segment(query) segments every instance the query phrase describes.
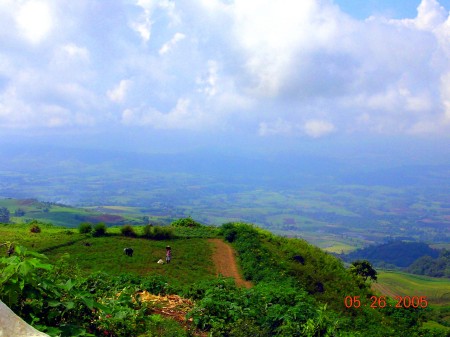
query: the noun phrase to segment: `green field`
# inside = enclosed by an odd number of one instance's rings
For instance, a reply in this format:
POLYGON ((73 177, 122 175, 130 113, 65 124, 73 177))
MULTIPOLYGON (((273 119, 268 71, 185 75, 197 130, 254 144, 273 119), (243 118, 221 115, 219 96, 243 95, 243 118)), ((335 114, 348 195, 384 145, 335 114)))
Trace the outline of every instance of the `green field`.
POLYGON ((57 226, 72 227, 76 227, 82 222, 89 222, 94 223, 103 222, 109 225, 116 225, 128 223, 135 224, 144 224, 148 221, 161 222, 158 217, 148 217, 148 220, 143 218, 144 214, 142 209, 137 207, 125 207, 113 206, 91 207, 79 208, 55 203, 43 202, 33 199, 13 199, 7 198, 5 199, 0 199, 0 207, 6 207, 10 213, 10 222, 15 223, 26 223, 35 220, 50 223, 57 226), (24 215, 18 215, 17 211, 21 211, 24 215))
MULTIPOLYGON (((149 275, 164 275, 173 285, 182 286, 192 284, 200 280, 211 279, 215 277, 215 269, 211 259, 212 248, 206 239, 198 238, 186 239, 188 228, 180 231, 184 238, 157 241, 140 238, 132 238, 119 235, 119 228, 108 228, 109 236, 101 237, 93 237, 80 233, 76 230, 69 230, 65 228, 49 226, 41 226, 42 233, 30 233, 28 225, 0 225, 0 236, 3 242, 12 242, 17 245, 21 245, 45 254, 51 262, 55 262, 66 254, 68 263, 79 267, 83 273, 87 274, 98 271, 103 271, 113 275, 124 273, 131 273, 144 276, 149 275), (164 259, 166 245, 171 245, 173 258, 171 265, 162 265, 155 263, 160 259, 164 259), (124 247, 132 247, 135 253, 131 258, 124 255, 123 251, 124 247)), ((137 234, 141 231, 141 227, 135 227, 137 234)), ((196 234, 193 229, 191 236, 196 234)))
POLYGON ((378 277, 378 283, 373 284, 373 288, 383 294, 391 297, 398 296, 407 296, 411 297, 416 296, 426 296, 428 300, 429 305, 450 305, 450 279, 435 278, 390 271, 380 271, 378 277))

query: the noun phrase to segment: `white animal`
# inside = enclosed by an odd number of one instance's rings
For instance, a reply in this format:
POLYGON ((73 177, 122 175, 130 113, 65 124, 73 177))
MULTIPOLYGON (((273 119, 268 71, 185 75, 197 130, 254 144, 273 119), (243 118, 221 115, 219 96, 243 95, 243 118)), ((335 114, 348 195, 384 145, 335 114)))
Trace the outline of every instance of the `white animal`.
POLYGON ((156 262, 159 264, 164 264, 164 261, 161 259, 160 259, 156 262))

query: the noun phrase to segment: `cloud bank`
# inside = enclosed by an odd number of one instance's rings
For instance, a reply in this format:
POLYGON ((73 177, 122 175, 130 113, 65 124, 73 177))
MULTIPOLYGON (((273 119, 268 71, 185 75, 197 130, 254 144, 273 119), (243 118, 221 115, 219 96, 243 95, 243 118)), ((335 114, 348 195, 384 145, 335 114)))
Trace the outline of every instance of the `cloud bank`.
POLYGON ((277 135, 294 135, 316 138, 337 134, 367 133, 372 134, 439 134, 445 136, 450 132, 450 21, 448 11, 435 0, 422 0, 414 19, 394 19, 375 15, 359 21, 343 11, 331 0, 275 0, 194 0, 187 2, 147 0, 105 2, 96 0, 61 2, 46 0, 5 0, 0 5, 0 114, 0 128, 25 129, 95 128, 106 125, 124 128, 139 126, 150 129, 243 131, 266 137, 277 135))

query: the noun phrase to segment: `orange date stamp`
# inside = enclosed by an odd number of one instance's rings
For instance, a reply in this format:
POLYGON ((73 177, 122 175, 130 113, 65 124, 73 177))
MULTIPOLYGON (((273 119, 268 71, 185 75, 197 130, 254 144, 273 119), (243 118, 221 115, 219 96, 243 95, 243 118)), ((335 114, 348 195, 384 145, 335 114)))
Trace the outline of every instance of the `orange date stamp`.
POLYGON ((354 308, 369 307, 375 309, 383 308, 387 307, 400 308, 426 308, 428 305, 427 296, 396 296, 393 298, 395 303, 391 301, 387 301, 386 296, 372 296, 368 299, 367 303, 359 298, 361 296, 346 296, 344 299, 344 304, 346 308, 354 308))

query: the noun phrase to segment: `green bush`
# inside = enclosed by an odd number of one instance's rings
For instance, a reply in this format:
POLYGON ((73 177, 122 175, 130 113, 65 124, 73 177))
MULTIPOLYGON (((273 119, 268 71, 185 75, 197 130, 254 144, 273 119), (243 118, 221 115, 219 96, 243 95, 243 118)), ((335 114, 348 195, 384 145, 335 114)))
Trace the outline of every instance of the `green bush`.
POLYGON ((82 234, 88 234, 92 232, 92 224, 85 222, 86 223, 81 223, 79 226, 79 232, 82 234))
POLYGON ((144 225, 143 232, 142 236, 145 238, 151 239, 153 235, 153 225, 146 225, 145 227, 144 225))
POLYGON ((148 225, 144 227, 143 232, 143 237, 148 238, 146 239, 161 240, 165 240, 174 238, 174 233, 173 228, 168 227, 156 226, 148 225))
POLYGON ((137 236, 135 231, 133 227, 134 226, 128 225, 124 225, 121 229, 121 233, 123 236, 130 237, 135 237, 137 236))
POLYGON ((39 233, 41 232, 41 228, 36 224, 32 224, 30 228, 30 232, 35 233, 39 233))
POLYGON ((107 229, 106 225, 102 222, 101 222, 97 224, 96 224, 93 229, 93 236, 97 237, 102 236, 104 236, 106 233, 107 229))
POLYGON ((138 336, 141 337, 152 337, 157 336, 178 337, 185 337, 193 335, 187 331, 183 330, 179 323, 174 320, 175 319, 165 318, 159 314, 155 314, 150 316, 149 317, 148 329, 145 334, 138 336))
POLYGON ((178 227, 191 227, 189 228, 197 227, 201 227, 202 225, 198 222, 189 217, 190 218, 183 218, 176 220, 171 223, 171 226, 178 227))
POLYGON ((107 336, 111 337, 124 336, 134 337, 163 335, 168 336, 182 336, 186 335, 180 326, 174 320, 168 320, 148 314, 151 308, 147 302, 135 301, 134 296, 139 289, 145 289, 154 290, 158 293, 173 293, 173 289, 168 288, 166 280, 161 276, 142 278, 135 275, 112 276, 105 273, 94 273, 85 278, 79 274, 73 264, 68 261, 66 256, 55 265, 49 264, 46 256, 28 250, 24 247, 17 246, 15 255, 8 258, 0 257, 0 299, 18 315, 38 329, 52 336, 74 337, 79 336, 107 336))
POLYGON ((203 226, 199 227, 173 227, 174 229, 174 234, 176 237, 193 238, 214 238, 218 236, 218 228, 214 226, 203 226))
POLYGON ((226 240, 231 243, 234 242, 237 237, 238 232, 237 227, 234 223, 226 223, 221 226, 219 231, 219 235, 223 236, 225 239, 226 240))

